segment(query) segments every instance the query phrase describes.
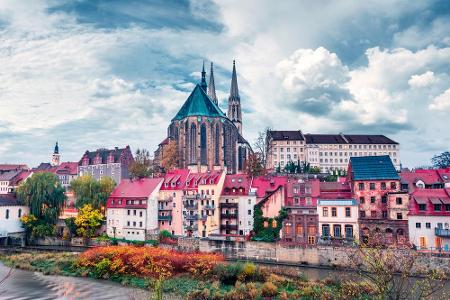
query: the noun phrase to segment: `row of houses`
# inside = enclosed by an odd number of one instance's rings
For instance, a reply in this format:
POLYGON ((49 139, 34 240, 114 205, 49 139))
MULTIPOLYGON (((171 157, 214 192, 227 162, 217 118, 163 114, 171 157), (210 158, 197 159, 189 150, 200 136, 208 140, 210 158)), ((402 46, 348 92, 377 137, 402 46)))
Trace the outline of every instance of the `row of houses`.
POLYGON ((263 226, 277 226, 275 219, 283 208, 288 214, 283 221, 280 237, 282 243, 301 245, 332 244, 341 245, 358 240, 386 245, 413 246, 423 249, 442 249, 447 251, 450 243, 450 169, 397 172, 389 156, 371 156, 367 157, 352 157, 348 166, 349 174, 337 182, 322 182, 317 178, 302 175, 249 177, 244 174, 227 174, 223 171, 212 171, 198 174, 187 169, 174 170, 159 178, 149 178, 138 180, 122 180, 109 199, 107 205, 107 235, 134 240, 143 240, 163 229, 179 236, 206 237, 212 239, 249 239, 253 233, 254 209, 260 209, 267 220, 263 226))

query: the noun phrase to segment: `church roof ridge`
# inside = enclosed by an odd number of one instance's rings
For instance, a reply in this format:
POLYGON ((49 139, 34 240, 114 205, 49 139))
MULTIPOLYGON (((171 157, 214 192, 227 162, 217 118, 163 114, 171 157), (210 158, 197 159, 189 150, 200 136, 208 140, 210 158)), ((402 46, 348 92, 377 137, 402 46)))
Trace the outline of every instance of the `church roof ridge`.
POLYGON ((227 118, 225 114, 221 110, 206 93, 198 83, 185 102, 172 121, 176 120, 180 120, 185 118, 189 116, 197 116, 218 117, 227 118))

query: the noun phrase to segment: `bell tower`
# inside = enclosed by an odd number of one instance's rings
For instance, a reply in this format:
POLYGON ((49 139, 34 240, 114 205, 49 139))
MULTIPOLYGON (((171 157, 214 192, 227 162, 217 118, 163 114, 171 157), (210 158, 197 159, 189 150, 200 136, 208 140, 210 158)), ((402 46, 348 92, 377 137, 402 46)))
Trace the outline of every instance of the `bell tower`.
POLYGON ((60 158, 58 142, 56 142, 54 149, 54 151, 52 155, 51 165, 54 166, 59 166, 60 164, 60 158))

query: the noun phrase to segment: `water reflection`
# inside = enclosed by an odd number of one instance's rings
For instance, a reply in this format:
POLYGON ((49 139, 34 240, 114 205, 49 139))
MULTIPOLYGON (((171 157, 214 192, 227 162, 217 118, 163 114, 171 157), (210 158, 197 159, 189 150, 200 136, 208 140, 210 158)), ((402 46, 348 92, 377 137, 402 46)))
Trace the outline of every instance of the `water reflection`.
MULTIPOLYGON (((79 278, 60 276, 46 276, 36 272, 31 272, 17 269, 13 269, 8 277, 0 286, 0 299, 18 299, 22 300, 29 299, 37 300, 52 299, 125 299, 136 300, 145 299, 149 299, 149 293, 143 290, 124 287, 118 284, 107 281, 94 280, 86 278, 79 278)), ((0 280, 8 274, 10 269, 0 264, 0 280)))

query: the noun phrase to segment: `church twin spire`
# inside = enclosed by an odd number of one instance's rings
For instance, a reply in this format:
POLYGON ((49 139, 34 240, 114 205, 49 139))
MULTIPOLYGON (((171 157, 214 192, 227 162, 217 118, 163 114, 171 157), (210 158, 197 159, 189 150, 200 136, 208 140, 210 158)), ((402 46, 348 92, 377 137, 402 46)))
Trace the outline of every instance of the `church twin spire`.
MULTIPOLYGON (((228 100, 228 112, 227 116, 236 126, 242 135, 242 120, 240 100, 238 85, 237 80, 237 75, 235 63, 235 60, 233 60, 233 66, 230 93, 228 100)), ((216 95, 214 78, 213 63, 211 62, 210 72, 209 85, 206 84, 206 75, 204 61, 203 63, 201 75, 201 81, 200 86, 214 103, 218 106, 218 100, 216 95)))

